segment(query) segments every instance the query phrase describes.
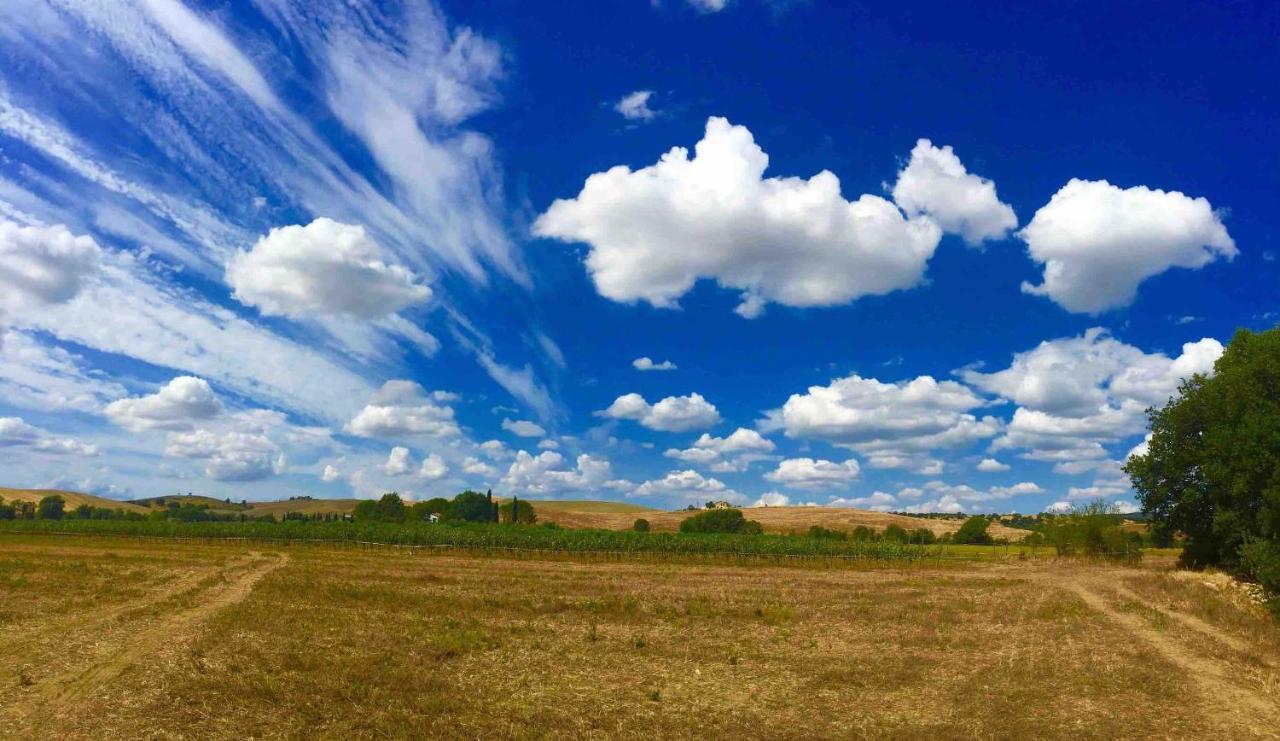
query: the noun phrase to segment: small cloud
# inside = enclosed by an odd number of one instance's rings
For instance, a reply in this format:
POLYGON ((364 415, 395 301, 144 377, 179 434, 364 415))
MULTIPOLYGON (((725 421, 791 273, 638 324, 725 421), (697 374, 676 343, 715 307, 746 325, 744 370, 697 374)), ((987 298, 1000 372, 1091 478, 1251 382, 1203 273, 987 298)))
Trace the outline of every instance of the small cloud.
POLYGON ((638 122, 645 122, 650 121, 656 117, 658 112, 649 107, 649 102, 654 93, 650 90, 639 90, 624 96, 613 105, 614 110, 629 121, 638 122))
POLYGON ((976 467, 978 471, 985 472, 1001 472, 1010 470, 1010 466, 992 458, 985 458, 976 467))
POLYGON ((665 360, 659 363, 646 356, 634 360, 632 364, 635 369, 639 371, 673 371, 677 369, 677 365, 669 360, 665 360))
POLYGON ((533 422, 525 420, 512 420, 505 417, 501 424, 502 429, 521 437, 545 437, 546 431, 543 427, 533 422))

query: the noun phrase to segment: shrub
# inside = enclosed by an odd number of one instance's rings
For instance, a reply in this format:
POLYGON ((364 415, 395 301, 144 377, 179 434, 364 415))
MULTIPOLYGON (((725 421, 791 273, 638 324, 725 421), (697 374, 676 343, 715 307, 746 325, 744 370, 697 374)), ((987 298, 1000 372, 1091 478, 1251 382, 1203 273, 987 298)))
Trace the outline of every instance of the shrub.
POLYGON ((632 529, 637 532, 650 532, 650 524, 648 520, 643 518, 637 518, 633 524, 632 529))
POLYGON ((820 539, 846 540, 849 537, 843 532, 827 528, 817 525, 812 525, 807 532, 808 537, 820 539))
POLYGON ((1077 555, 1093 557, 1103 557, 1118 560, 1133 560, 1141 557, 1141 537, 1135 533, 1126 533, 1121 526, 1121 521, 1114 506, 1102 500, 1096 500, 1088 504, 1074 509, 1068 514, 1048 518, 1042 528, 1045 538, 1056 550, 1059 555, 1077 555))
POLYGON ((378 509, 377 502, 370 500, 362 500, 354 507, 353 518, 356 522, 371 522, 378 520, 378 509))
POLYGON ((908 533, 904 528, 896 524, 890 524, 885 529, 881 535, 882 539, 890 542, 905 543, 908 539, 908 533))
POLYGON ((980 516, 968 517, 952 537, 952 543, 959 544, 986 545, 992 542, 991 536, 986 532, 990 521, 986 518, 980 516))
POLYGON ((909 542, 924 545, 931 545, 937 543, 937 538, 933 532, 927 528, 921 528, 911 531, 909 538, 909 542))
POLYGON ((1280 613, 1280 546, 1274 541, 1255 538, 1250 538, 1242 545, 1240 554, 1241 570, 1243 575, 1258 582, 1268 592, 1269 604, 1274 611, 1280 613))
POLYGON ((761 527, 758 522, 746 520, 741 510, 731 508, 707 510, 687 518, 682 522, 679 529, 681 533, 724 533, 757 534, 761 533, 761 527))
POLYGON ((525 524, 534 524, 538 521, 533 506, 527 501, 514 499, 510 502, 504 503, 499 506, 499 521, 504 523, 525 524), (512 515, 514 506, 515 513, 514 520, 512 515))
POLYGON ((859 542, 864 542, 872 540, 874 533, 868 526, 858 526, 852 531, 851 536, 852 540, 859 542))
POLYGON ((65 502, 64 498, 58 495, 49 495, 42 498, 37 505, 37 516, 41 519, 50 519, 55 520, 62 519, 65 511, 65 502))

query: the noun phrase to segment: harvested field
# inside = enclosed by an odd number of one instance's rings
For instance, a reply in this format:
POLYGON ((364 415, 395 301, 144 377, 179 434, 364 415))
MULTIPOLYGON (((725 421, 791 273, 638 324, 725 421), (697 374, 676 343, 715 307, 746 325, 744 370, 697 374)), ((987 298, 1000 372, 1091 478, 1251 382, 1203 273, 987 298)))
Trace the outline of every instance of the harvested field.
POLYGON ((1270 737, 1280 725, 1280 629, 1262 610, 1200 581, 1171 576, 1164 564, 1135 569, 1046 561, 882 568, 796 568, 460 557, 382 548, 371 549, 4 534, 0 544, 0 736, 55 738, 434 737, 810 738, 817 737, 971 738, 1270 737))

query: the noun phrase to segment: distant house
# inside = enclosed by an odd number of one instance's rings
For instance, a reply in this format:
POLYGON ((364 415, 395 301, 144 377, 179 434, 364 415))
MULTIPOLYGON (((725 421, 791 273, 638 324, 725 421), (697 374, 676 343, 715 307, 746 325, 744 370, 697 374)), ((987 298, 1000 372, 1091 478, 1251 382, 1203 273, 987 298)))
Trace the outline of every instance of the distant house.
POLYGON ((708 502, 706 508, 709 509, 726 509, 733 508, 733 505, 727 501, 721 500, 717 500, 708 502))
POLYGON ((432 523, 438 523, 440 519, 440 513, 429 513, 427 520, 432 523))

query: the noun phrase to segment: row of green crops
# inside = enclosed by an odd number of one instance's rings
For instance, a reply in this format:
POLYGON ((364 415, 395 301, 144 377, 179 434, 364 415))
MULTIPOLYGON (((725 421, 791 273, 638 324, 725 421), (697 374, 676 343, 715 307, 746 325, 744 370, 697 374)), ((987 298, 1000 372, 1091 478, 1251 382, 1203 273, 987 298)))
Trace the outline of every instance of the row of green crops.
POLYGON ((92 520, 16 520, 0 522, 0 533, 56 533, 191 538, 245 538, 267 540, 360 542, 414 546, 439 546, 481 550, 490 549, 548 550, 574 553, 607 552, 673 554, 715 554, 788 557, 793 556, 844 557, 902 561, 933 556, 933 549, 900 543, 844 541, 787 535, 685 534, 465 524, 313 522, 203 522, 92 520))

